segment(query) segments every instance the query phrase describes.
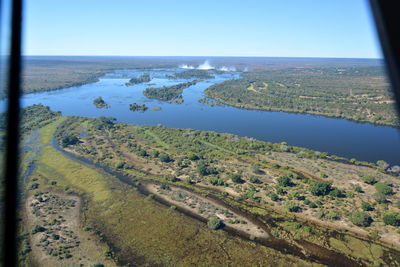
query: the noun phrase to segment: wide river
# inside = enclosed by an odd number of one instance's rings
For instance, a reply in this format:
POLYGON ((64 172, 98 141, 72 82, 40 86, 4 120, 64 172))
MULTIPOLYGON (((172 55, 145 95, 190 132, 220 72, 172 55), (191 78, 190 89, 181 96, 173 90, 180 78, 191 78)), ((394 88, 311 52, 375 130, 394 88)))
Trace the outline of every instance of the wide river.
POLYGON ((24 95, 22 102, 23 106, 27 106, 40 103, 48 106, 55 111, 61 111, 63 115, 72 115, 90 117, 108 116, 115 117, 118 121, 140 125, 155 125, 160 124, 167 127, 182 128, 189 128, 201 130, 210 130, 223 133, 230 133, 272 142, 286 142, 290 145, 300 146, 340 156, 373 162, 381 159, 393 164, 400 164, 400 140, 399 130, 391 127, 376 126, 368 123, 358 123, 342 119, 335 119, 311 115, 280 112, 270 112, 240 109, 228 106, 210 106, 197 101, 203 97, 204 90, 211 85, 230 79, 238 77, 239 73, 228 73, 218 74, 212 79, 205 80, 184 90, 182 104, 173 104, 147 98, 141 93, 145 88, 149 87, 148 83, 129 86, 124 85, 131 77, 137 77, 144 72, 149 73, 153 79, 149 82, 155 87, 180 83, 188 80, 169 80, 164 76, 183 70, 177 69, 153 69, 148 71, 138 70, 119 70, 108 74, 95 83, 55 91, 24 95), (130 103, 146 104, 149 108, 146 112, 131 112, 128 107, 130 103), (106 109, 97 109, 93 104, 93 100, 100 96, 112 107, 106 109), (152 107, 161 107, 161 111, 153 111, 152 107))

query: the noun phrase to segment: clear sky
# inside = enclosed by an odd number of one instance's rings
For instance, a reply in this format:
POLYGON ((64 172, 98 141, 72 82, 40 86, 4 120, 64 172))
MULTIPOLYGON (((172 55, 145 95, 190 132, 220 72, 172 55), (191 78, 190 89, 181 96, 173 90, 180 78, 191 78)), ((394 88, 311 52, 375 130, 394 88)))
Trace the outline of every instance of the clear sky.
POLYGON ((26 0, 25 19, 24 55, 104 55, 137 56, 262 56, 285 57, 338 57, 361 58, 382 58, 367 0, 26 0))

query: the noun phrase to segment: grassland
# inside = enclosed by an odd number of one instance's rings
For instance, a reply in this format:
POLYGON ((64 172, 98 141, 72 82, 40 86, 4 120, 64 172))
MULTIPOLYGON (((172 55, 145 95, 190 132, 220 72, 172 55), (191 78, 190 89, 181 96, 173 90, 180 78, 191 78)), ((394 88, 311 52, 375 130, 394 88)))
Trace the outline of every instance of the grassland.
POLYGON ((296 147, 289 146, 284 143, 273 144, 227 134, 180 129, 170 129, 163 127, 141 127, 112 122, 104 118, 100 120, 76 118, 72 118, 59 125, 56 135, 59 140, 67 133, 78 136, 80 132, 86 132, 85 136, 80 137, 80 143, 63 149, 81 157, 86 158, 114 171, 129 176, 134 182, 147 181, 155 181, 171 186, 179 186, 196 194, 216 198, 232 207, 258 219, 266 226, 266 230, 275 238, 270 247, 280 241, 312 254, 314 250, 332 257, 341 258, 328 253, 339 253, 365 265, 379 264, 396 265, 400 259, 398 250, 390 247, 400 247, 400 235, 396 223, 390 226, 384 218, 388 214, 399 215, 398 197, 400 184, 398 178, 388 174, 376 164, 347 160, 330 155, 296 147), (368 219, 366 223, 358 221, 355 215, 360 213, 368 219), (366 181, 366 177, 372 177, 376 180, 374 185, 366 181), (367 203, 372 207, 366 210, 363 203, 367 203), (381 187, 392 192, 381 193, 381 187))
MULTIPOLYGON (((62 124, 63 118, 57 118, 39 130, 40 140, 42 148, 40 155, 36 161, 36 167, 30 177, 28 187, 34 182, 37 186, 32 187, 28 192, 28 197, 43 192, 71 198, 67 196, 79 196, 82 202, 80 227, 87 234, 94 235, 91 245, 92 250, 86 250, 84 245, 79 253, 67 259, 57 259, 57 265, 66 266, 77 265, 91 260, 111 266, 115 263, 134 265, 151 265, 184 266, 192 265, 203 266, 227 265, 236 266, 245 266, 266 265, 283 266, 289 264, 299 266, 318 266, 318 264, 309 262, 294 256, 288 255, 249 240, 233 236, 223 231, 214 231, 207 228, 206 224, 184 215, 175 210, 162 205, 138 192, 136 188, 120 181, 115 177, 99 169, 70 158, 52 146, 52 140, 58 125, 62 124), (86 258, 79 257, 83 254, 87 255, 86 258)), ((25 234, 32 246, 36 245, 34 237, 39 234, 25 234)), ((34 259, 35 254, 31 251, 25 255, 25 259, 34 259)), ((54 263, 48 257, 43 257, 44 262, 54 263)), ((82 121, 83 125, 90 126, 87 122, 82 121)), ((28 222, 26 232, 30 231, 28 222)))
POLYGON ((377 66, 359 67, 339 67, 293 68, 287 69, 255 71, 244 73, 240 79, 230 80, 209 87, 205 92, 206 97, 214 99, 221 103, 241 108, 275 111, 306 113, 338 118, 344 118, 362 122, 369 122, 383 125, 400 126, 397 116, 392 95, 390 91, 390 86, 381 67, 377 66))

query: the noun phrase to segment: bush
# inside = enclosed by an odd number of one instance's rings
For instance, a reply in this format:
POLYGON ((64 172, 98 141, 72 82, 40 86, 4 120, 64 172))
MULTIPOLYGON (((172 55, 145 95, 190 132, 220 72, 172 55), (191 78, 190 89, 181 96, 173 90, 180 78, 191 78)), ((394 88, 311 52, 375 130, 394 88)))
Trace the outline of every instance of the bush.
POLYGON ((295 203, 291 201, 289 201, 285 203, 285 208, 290 212, 301 212, 301 208, 295 203))
POLYGON ((74 145, 80 142, 79 141, 79 140, 75 135, 69 134, 65 135, 64 135, 61 140, 61 145, 64 147, 66 147, 70 145, 74 145))
POLYGON ((218 177, 213 176, 209 178, 209 181, 212 185, 217 186, 226 186, 228 185, 225 181, 218 177))
POLYGON ((380 193, 375 193, 374 195, 373 193, 373 198, 379 203, 385 203, 387 200, 385 195, 380 193))
POLYGON ((354 191, 359 193, 363 193, 363 191, 361 187, 362 186, 355 186, 354 191))
POLYGON ((165 162, 167 163, 172 161, 171 157, 167 154, 163 153, 159 155, 159 158, 161 162, 165 162))
POLYGON ((275 186, 275 191, 276 189, 277 194, 282 195, 288 194, 287 193, 283 188, 279 186, 275 186))
POLYGON ((366 202, 362 202, 361 207, 364 211, 372 211, 373 209, 372 205, 370 203, 366 202))
POLYGON ((235 183, 241 184, 245 182, 242 178, 242 176, 238 174, 231 174, 230 176, 231 180, 235 183))
POLYGON ((199 157, 195 154, 193 152, 189 152, 187 156, 188 159, 194 161, 199 159, 199 157))
POLYGON ((319 182, 315 182, 311 185, 310 190, 311 194, 317 196, 322 196, 327 195, 331 190, 332 192, 332 182, 324 181, 317 181, 319 182))
POLYGON ((371 217, 371 216, 364 212, 354 212, 350 215, 349 219, 354 225, 367 227, 368 225, 369 227, 372 222, 373 221, 371 217))
POLYGON ((252 183, 259 184, 263 183, 261 182, 263 181, 260 181, 257 177, 253 176, 251 176, 249 181, 252 183))
POLYGON ((221 219, 218 218, 220 217, 214 216, 212 217, 208 220, 207 225, 210 229, 215 230, 220 229, 223 225, 223 223, 221 219))
POLYGON ((313 202, 307 199, 305 201, 304 199, 304 204, 305 204, 311 208, 317 208, 317 205, 313 202))
POLYGON ((373 185, 373 184, 377 183, 377 179, 374 177, 369 175, 365 175, 360 178, 365 182, 365 183, 373 185))
POLYGON ((279 201, 279 199, 278 195, 272 192, 272 193, 269 194, 269 196, 271 200, 277 202, 275 201, 279 201))
POLYGON ((336 197, 345 197, 345 196, 342 191, 336 188, 335 188, 329 192, 329 196, 336 197))
POLYGON ((376 192, 384 195, 388 195, 393 194, 392 188, 386 184, 380 182, 375 184, 375 188, 376 192))
POLYGON ((282 176, 278 178, 277 181, 280 186, 289 187, 287 186, 292 186, 294 185, 292 181, 289 177, 285 176, 282 176))
POLYGON ((261 166, 258 164, 253 164, 251 167, 253 173, 258 174, 262 173, 261 172, 261 166))
POLYGON ((203 162, 202 162, 198 164, 197 169, 200 175, 205 176, 213 174, 218 174, 218 171, 214 168, 210 166, 209 166, 203 162))
POLYGON ((386 225, 399 226, 400 226, 400 214, 396 213, 388 213, 383 216, 383 220, 386 225))

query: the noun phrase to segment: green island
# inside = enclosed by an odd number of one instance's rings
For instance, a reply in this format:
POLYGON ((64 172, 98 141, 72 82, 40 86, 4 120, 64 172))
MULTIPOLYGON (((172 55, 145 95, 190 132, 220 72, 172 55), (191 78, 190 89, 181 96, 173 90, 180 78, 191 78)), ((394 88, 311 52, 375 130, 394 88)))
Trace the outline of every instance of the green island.
POLYGON ((200 79, 210 79, 215 77, 207 70, 190 69, 182 72, 178 72, 173 74, 174 75, 167 75, 165 76, 169 79, 191 79, 195 78, 200 79))
POLYGON ((144 104, 140 105, 136 103, 132 103, 134 104, 129 104, 129 109, 132 111, 145 111, 149 108, 144 104))
POLYGON ((93 100, 93 104, 97 107, 95 108, 108 108, 109 106, 102 98, 100 95, 99 97, 93 100))
POLYGON ((137 78, 133 78, 131 79, 126 83, 125 84, 126 86, 130 86, 142 83, 149 82, 151 79, 149 74, 142 74, 141 76, 137 78))
POLYGON ((222 82, 206 89, 205 96, 216 100, 221 103, 241 108, 275 111, 306 113, 331 117, 348 119, 361 122, 369 122, 382 125, 400 126, 394 105, 393 97, 390 91, 389 84, 381 66, 367 66, 345 67, 317 67, 311 68, 303 67, 274 70, 258 70, 243 73, 241 78, 222 82))
POLYGON ((162 101, 166 101, 178 103, 178 104, 183 103, 182 93, 184 89, 196 84, 200 80, 195 80, 193 81, 185 82, 170 86, 154 87, 150 87, 144 90, 143 93, 146 97, 153 99, 157 99, 162 101))
POLYGON ((187 129, 173 129, 160 126, 139 126, 116 122, 114 118, 102 117, 98 118, 66 117, 39 104, 24 109, 22 125, 23 146, 31 146, 22 150, 21 182, 24 190, 20 212, 21 220, 19 235, 20 249, 19 260, 21 265, 38 264, 38 258, 42 266, 87 266, 146 265, 187 266, 192 265, 213 266, 283 266, 400 266, 400 222, 399 179, 384 171, 384 162, 370 163, 347 159, 281 143, 270 143, 235 135, 187 129))

